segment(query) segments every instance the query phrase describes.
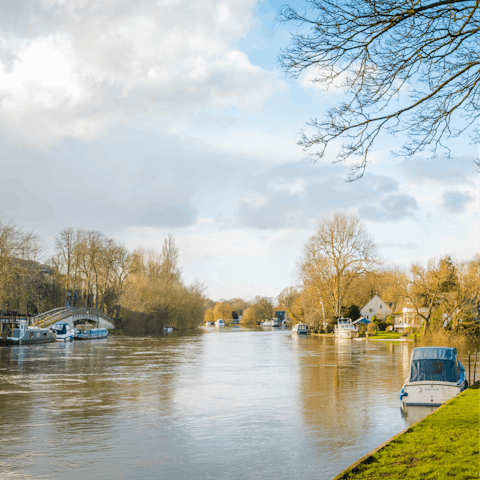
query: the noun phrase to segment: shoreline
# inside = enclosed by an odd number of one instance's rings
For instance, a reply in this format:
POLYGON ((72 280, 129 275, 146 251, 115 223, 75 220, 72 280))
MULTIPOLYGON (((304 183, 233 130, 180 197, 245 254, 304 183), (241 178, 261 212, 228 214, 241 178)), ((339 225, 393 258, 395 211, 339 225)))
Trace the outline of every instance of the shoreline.
MULTIPOLYGON (((396 477, 397 473, 393 472, 391 476, 384 470, 391 465, 398 465, 394 460, 404 459, 408 462, 408 457, 415 457, 415 453, 408 448, 401 448, 410 438, 406 436, 421 436, 422 430, 430 429, 429 438, 434 437, 438 441, 448 437, 450 450, 446 452, 451 454, 458 453, 458 446, 449 439, 451 432, 443 427, 442 417, 447 415, 456 416, 464 410, 467 397, 478 397, 478 393, 480 382, 476 382, 475 384, 420 420, 392 437, 359 459, 331 480, 350 480, 369 478, 415 478, 413 469, 417 467, 421 470, 419 478, 424 478, 426 465, 434 471, 438 468, 438 458, 433 452, 429 458, 404 464, 409 470, 409 477, 396 477), (388 463, 378 457, 387 455, 391 459, 388 463), (436 415, 437 419, 436 424, 430 425, 436 415)), ((478 432, 478 407, 474 412, 470 412, 472 417, 477 417, 473 423, 478 432)), ((464 458, 455 462, 455 466, 466 463, 464 458)), ((478 458, 478 441, 478 437, 474 443, 477 447, 475 458, 478 458)), ((457 478, 475 478, 477 477, 463 476, 457 478)), ((423 446, 416 441, 415 446, 423 446)), ((475 398, 475 404, 478 405, 478 398, 475 398)), ((475 468, 478 474, 478 463, 475 468)))

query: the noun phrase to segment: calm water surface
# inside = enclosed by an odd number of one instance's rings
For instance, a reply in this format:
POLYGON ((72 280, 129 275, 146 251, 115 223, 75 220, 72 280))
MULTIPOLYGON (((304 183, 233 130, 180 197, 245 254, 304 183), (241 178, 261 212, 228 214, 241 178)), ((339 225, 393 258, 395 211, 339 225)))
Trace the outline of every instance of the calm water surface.
POLYGON ((111 337, 107 340, 0 348, 0 477, 4 479, 189 479, 330 479, 370 450, 430 412, 428 408, 401 412, 398 395, 407 373, 412 343, 400 344, 332 339, 328 337, 296 337, 287 330, 252 330, 226 327, 222 329, 209 327, 191 334, 156 338, 111 337))

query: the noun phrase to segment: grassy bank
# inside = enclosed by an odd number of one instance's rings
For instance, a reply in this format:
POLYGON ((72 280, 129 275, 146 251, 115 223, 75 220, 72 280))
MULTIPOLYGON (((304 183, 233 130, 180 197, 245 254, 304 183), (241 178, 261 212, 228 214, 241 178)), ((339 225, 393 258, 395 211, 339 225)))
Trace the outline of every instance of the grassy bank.
POLYGON ((334 480, 347 479, 361 480, 366 479, 451 479, 462 480, 479 478, 479 383, 473 386, 453 399, 426 418, 413 426, 407 431, 395 438, 375 453, 367 455, 361 462, 338 475, 334 480))

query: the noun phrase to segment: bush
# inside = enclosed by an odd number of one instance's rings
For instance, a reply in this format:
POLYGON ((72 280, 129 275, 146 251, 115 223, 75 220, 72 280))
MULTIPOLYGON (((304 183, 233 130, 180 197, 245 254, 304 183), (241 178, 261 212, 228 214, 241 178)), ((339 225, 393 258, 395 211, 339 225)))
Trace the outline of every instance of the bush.
POLYGON ((358 325, 358 332, 359 334, 363 334, 365 333, 367 329, 366 325, 362 323, 358 325))
POLYGON ((376 324, 372 322, 367 325, 367 330, 368 332, 373 334, 374 333, 377 331, 377 326, 376 324))

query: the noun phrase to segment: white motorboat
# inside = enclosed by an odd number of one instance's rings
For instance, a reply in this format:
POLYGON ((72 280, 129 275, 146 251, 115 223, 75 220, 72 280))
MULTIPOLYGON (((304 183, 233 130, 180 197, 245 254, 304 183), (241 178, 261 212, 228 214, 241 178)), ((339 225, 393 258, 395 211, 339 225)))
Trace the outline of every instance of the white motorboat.
POLYGON ((419 347, 412 350, 409 374, 400 393, 400 399, 404 405, 420 405, 437 406, 442 405, 468 387, 465 370, 460 362, 455 348, 447 347, 419 347))
POLYGON ((68 323, 55 323, 50 327, 55 333, 56 342, 57 341, 63 342, 72 341, 76 335, 75 329, 72 329, 68 323))
POLYGON ((173 328, 167 325, 167 327, 166 325, 163 329, 163 331, 167 333, 171 333, 173 330, 173 328))
POLYGON ((271 319, 265 321, 260 324, 261 326, 276 327, 281 327, 276 319, 271 319))
POLYGON ((214 322, 210 321, 206 321, 205 324, 206 326, 210 326, 214 325, 214 322))
POLYGON ((219 319, 215 321, 215 326, 224 326, 225 324, 223 319, 219 319))
POLYGON ((341 317, 337 321, 334 331, 334 336, 337 338, 352 339, 358 336, 358 332, 356 327, 352 323, 351 318, 341 317))
POLYGON ((308 333, 308 325, 307 325, 303 323, 299 323, 295 325, 294 325, 292 329, 292 334, 303 335, 307 335, 308 333))

